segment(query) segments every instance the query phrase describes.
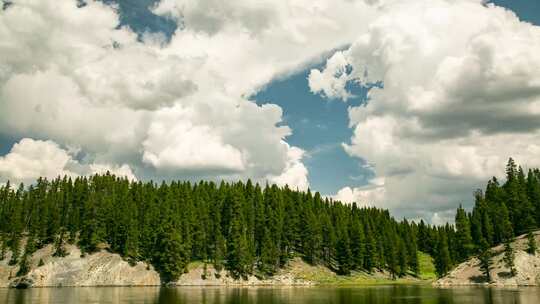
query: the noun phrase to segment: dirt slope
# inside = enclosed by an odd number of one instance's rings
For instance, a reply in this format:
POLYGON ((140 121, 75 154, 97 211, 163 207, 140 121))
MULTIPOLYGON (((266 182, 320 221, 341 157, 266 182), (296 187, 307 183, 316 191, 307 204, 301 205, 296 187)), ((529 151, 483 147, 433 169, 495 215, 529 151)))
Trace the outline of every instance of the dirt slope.
MULTIPOLYGON (((515 251, 515 258, 514 262, 517 275, 513 277, 510 274, 510 270, 505 266, 503 261, 504 251, 503 244, 491 249, 494 254, 493 261, 493 266, 490 273, 492 279, 491 283, 486 282, 485 278, 481 272, 479 266, 479 260, 474 257, 459 265, 446 276, 436 281, 433 285, 440 286, 480 285, 509 286, 536 286, 540 285, 540 256, 538 252, 534 255, 531 255, 526 252, 527 246, 527 239, 525 234, 516 238, 512 245, 515 251)), ((540 243, 540 230, 534 233, 538 245, 540 243)))

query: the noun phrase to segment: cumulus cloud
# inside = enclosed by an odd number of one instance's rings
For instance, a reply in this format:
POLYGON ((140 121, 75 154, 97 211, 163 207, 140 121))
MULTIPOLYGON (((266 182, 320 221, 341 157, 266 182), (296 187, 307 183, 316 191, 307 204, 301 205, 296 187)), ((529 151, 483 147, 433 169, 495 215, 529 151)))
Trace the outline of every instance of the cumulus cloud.
MULTIPOLYGON (((539 138, 540 70, 540 28, 520 21, 512 12, 482 1, 464 0, 454 1, 432 0, 418 0, 405 3, 398 1, 384 5, 379 18, 371 23, 368 30, 359 34, 355 42, 348 48, 335 54, 322 71, 313 71, 310 76, 311 90, 325 95, 347 99, 346 85, 352 83, 359 85, 382 82, 383 86, 371 88, 368 95, 370 104, 349 109, 350 124, 355 130, 350 144, 343 144, 349 155, 365 158, 372 165, 377 176, 384 177, 384 195, 375 203, 414 217, 419 215, 430 219, 429 213, 454 209, 459 202, 472 202, 471 192, 474 186, 479 187, 492 175, 502 175, 506 160, 511 156, 530 166, 540 165, 537 155, 539 138), (339 67, 350 66, 346 76, 336 74, 336 60, 339 67)), ((344 188, 340 193, 355 200, 362 200, 379 192, 379 188, 369 190, 344 188)))
POLYGON ((8 181, 15 183, 23 183, 28 184, 33 182, 39 177, 51 179, 61 176, 75 176, 109 172, 132 180, 136 180, 135 176, 128 165, 124 164, 120 166, 104 164, 84 164, 74 159, 72 155, 65 149, 61 148, 58 144, 50 140, 44 141, 25 138, 15 143, 9 153, 4 156, 0 157, 0 182, 4 183, 8 181))
MULTIPOLYGON (((281 175, 277 176, 270 176, 269 179, 272 182, 281 186, 285 186, 286 185, 293 189, 297 189, 302 191, 306 191, 309 187, 308 175, 308 171, 304 164, 301 162, 304 155, 305 151, 296 147, 292 147, 288 149, 288 158, 285 169, 281 175)), ((284 141, 283 144, 288 146, 284 141)))
POLYGON ((159 34, 136 35, 128 26, 119 27, 119 13, 116 8, 99 1, 89 1, 79 8, 77 1, 19 0, 0 13, 0 132, 12 138, 31 138, 51 140, 63 146, 81 150, 85 163, 128 164, 138 176, 145 178, 176 178, 251 179, 262 182, 269 180, 307 188, 307 173, 296 148, 282 143, 292 131, 282 123, 282 110, 276 105, 258 106, 247 97, 275 78, 300 68, 329 50, 348 44, 356 34, 355 24, 359 18, 369 20, 373 17, 377 8, 371 1, 240 1, 228 2, 218 1, 162 0, 153 8, 154 12, 174 19, 180 26, 167 43, 159 34))
POLYGON ((321 93, 329 98, 338 98, 344 101, 352 97, 346 88, 347 83, 354 80, 348 70, 350 66, 347 60, 342 52, 337 52, 332 57, 327 60, 325 68, 323 71, 316 69, 312 69, 309 75, 308 82, 310 89, 313 93, 321 93))
MULTIPOLYGON (((330 1, 292 1, 224 4, 213 1, 161 1, 155 8, 156 13, 174 17, 182 25, 166 44, 158 35, 144 34, 141 39, 126 26, 120 28, 116 8, 92 0, 82 7, 77 7, 76 1, 38 1, 20 0, 0 12, 0 125, 0 132, 11 137, 49 139, 62 145, 80 149, 87 163, 128 164, 138 175, 152 178, 173 177, 182 178, 253 179, 264 182, 270 177, 287 176, 291 168, 304 168, 297 156, 291 166, 291 155, 296 153, 293 147, 281 144, 292 131, 282 124, 282 110, 274 105, 259 106, 245 98, 274 78, 298 68, 324 52, 349 42, 354 32, 350 26, 358 16, 370 16, 367 3, 343 1, 330 6, 330 1)), ((308 170, 295 169, 296 174, 306 174, 296 180, 304 187, 308 170)))
POLYGON ((190 119, 187 119, 181 115, 183 111, 180 111, 179 115, 170 115, 170 112, 163 113, 160 118, 154 121, 150 126, 148 132, 148 136, 143 145, 145 149, 143 156, 143 161, 152 165, 157 168, 162 168, 172 170, 185 170, 189 171, 206 170, 212 171, 219 170, 229 170, 233 172, 241 172, 245 168, 242 152, 229 144, 224 143, 222 137, 213 130, 210 126, 198 125, 193 125, 190 119))
POLYGON ((386 193, 385 182, 384 178, 378 177, 371 180, 367 185, 360 187, 352 187, 352 188, 348 186, 341 189, 332 197, 336 200, 346 203, 352 203, 357 202, 367 206, 371 206, 375 202, 384 201, 386 193))
POLYGON ((538 165, 540 98, 540 35, 537 27, 519 21, 513 13, 478 0, 350 1, 309 0, 221 1, 162 0, 153 8, 154 12, 174 19, 180 26, 167 44, 159 35, 143 34, 141 40, 128 26, 120 27, 116 8, 92 0, 79 9, 75 1, 19 0, 0 13, 0 133, 13 138, 35 138, 39 146, 56 145, 54 165, 36 164, 37 172, 19 165, 20 152, 3 156, 1 160, 12 168, 2 174, 21 179, 37 174, 101 172, 107 167, 146 178, 201 178, 266 180, 303 189, 309 187, 301 150, 286 144, 287 137, 294 131, 283 125, 281 109, 275 105, 257 106, 248 97, 275 78, 294 72, 331 50, 341 49, 328 60, 325 68, 310 72, 309 89, 326 97, 347 100, 354 96, 346 88, 352 83, 363 85, 383 83, 369 90, 369 105, 349 109, 350 126, 354 129, 353 139, 343 147, 350 155, 364 158, 373 166, 378 179, 363 188, 347 187, 338 194, 344 201, 365 200, 412 217, 431 218, 435 210, 440 215, 460 201, 468 201, 471 185, 479 185, 492 174, 502 173, 502 165, 509 155, 528 165, 538 165), (82 160, 75 160, 72 153, 62 146, 81 151, 82 160))

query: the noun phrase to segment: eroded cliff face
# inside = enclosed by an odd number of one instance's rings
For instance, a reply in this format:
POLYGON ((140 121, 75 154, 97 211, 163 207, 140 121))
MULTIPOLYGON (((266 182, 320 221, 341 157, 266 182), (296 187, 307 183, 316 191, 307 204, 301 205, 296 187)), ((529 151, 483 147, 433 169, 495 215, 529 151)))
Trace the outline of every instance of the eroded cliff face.
MULTIPOLYGON (((66 245, 67 257, 53 257, 53 248, 51 244, 34 252, 29 262, 31 267, 30 272, 23 276, 16 276, 19 269, 19 265, 11 266, 7 264, 11 257, 11 252, 7 253, 5 259, 0 262, 0 287, 49 287, 72 286, 156 286, 162 283, 158 273, 152 266, 142 262, 131 265, 119 255, 103 250, 95 253, 82 256, 80 249, 72 245, 66 245), (44 264, 39 266, 41 260, 44 264)), ((296 277, 292 268, 306 266, 300 259, 296 259, 291 262, 290 266, 283 269, 275 276, 269 279, 260 279, 254 276, 243 279, 235 279, 227 275, 225 271, 217 272, 210 264, 205 268, 202 263, 194 264, 188 267, 189 271, 181 276, 176 285, 192 286, 211 285, 307 285, 313 283, 296 277)))
MULTIPOLYGON (((481 271, 479 265, 479 260, 475 257, 459 265, 446 276, 435 282, 434 285, 439 286, 487 285, 500 286, 540 286, 540 256, 538 251, 534 256, 526 252, 527 246, 527 239, 525 235, 521 235, 511 244, 515 251, 515 268, 517 272, 516 276, 511 276, 510 271, 504 264, 503 258, 504 254, 504 248, 502 245, 492 248, 494 255, 493 260, 493 266, 490 273, 493 282, 487 283, 481 271)), ((536 231, 535 237, 538 244, 540 241, 540 232, 536 231)))
POLYGON ((81 257, 81 251, 75 246, 71 245, 65 246, 68 253, 67 257, 52 257, 53 249, 51 245, 47 245, 34 253, 30 259, 31 271, 23 277, 16 277, 19 266, 7 266, 11 253, 9 253, 7 258, 0 262, 0 286, 4 287, 13 286, 23 282, 34 287, 82 286, 143 286, 160 285, 159 275, 150 265, 140 262, 133 266, 116 254, 103 251, 81 257), (43 260, 43 265, 39 266, 39 260, 43 260))

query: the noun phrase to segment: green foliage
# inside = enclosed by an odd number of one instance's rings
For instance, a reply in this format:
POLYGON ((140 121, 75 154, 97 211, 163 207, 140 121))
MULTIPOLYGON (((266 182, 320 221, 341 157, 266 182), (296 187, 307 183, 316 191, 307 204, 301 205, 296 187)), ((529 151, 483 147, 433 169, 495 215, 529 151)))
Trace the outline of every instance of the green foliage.
POLYGON ((484 240, 482 240, 480 250, 478 257, 478 258, 480 262, 480 268, 482 272, 486 279, 486 281, 491 282, 491 276, 490 272, 492 267, 492 257, 493 255, 490 248, 488 243, 484 240))
POLYGON ((444 233, 440 233, 439 240, 437 247, 437 253, 435 256, 435 264, 436 272, 438 277, 442 277, 446 275, 450 271, 451 267, 451 261, 447 237, 444 233))
POLYGON ((28 260, 29 259, 27 254, 24 254, 19 264, 19 269, 17 273, 16 272, 16 276, 22 276, 27 274, 30 270, 30 264, 28 260))
POLYGON ((422 279, 434 279, 437 277, 435 263, 434 265, 434 260, 430 255, 423 252, 419 252, 417 253, 418 259, 418 276, 422 279))
POLYGON ((345 275, 349 275, 353 264, 353 259, 350 247, 349 237, 347 232, 342 232, 340 237, 337 243, 336 254, 336 258, 338 266, 338 274, 345 275))
POLYGON ((468 258, 473 251, 474 247, 471 234, 470 223, 467 215, 464 209, 460 206, 457 210, 455 219, 456 231, 457 253, 457 260, 461 262, 468 258))
POLYGON ((513 249, 511 245, 511 241, 509 238, 504 244, 504 255, 503 260, 506 267, 510 270, 511 276, 515 276, 516 274, 515 263, 514 265, 515 254, 513 249))
POLYGON ((527 244, 528 244, 527 248, 527 252, 532 255, 535 255, 537 250, 537 246, 534 234, 532 231, 529 231, 528 235, 527 233, 527 244))
POLYGON ((189 256, 188 251, 183 242, 180 233, 172 227, 167 227, 160 235, 156 250, 154 261, 154 264, 159 271, 165 282, 173 282, 177 280, 184 271, 185 267, 189 262, 189 256))

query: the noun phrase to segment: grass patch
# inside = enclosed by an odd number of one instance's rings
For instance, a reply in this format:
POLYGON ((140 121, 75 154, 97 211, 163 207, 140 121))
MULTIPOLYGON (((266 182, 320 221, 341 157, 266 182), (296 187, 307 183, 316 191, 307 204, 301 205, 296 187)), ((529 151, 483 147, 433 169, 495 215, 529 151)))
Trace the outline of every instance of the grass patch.
POLYGON ((419 251, 418 253, 419 263, 420 274, 420 278, 424 280, 434 280, 437 278, 435 270, 435 266, 433 260, 433 258, 428 254, 419 251))
POLYGON ((200 267, 201 269, 204 265, 204 262, 202 261, 191 261, 187 266, 187 270, 190 271, 200 267))
POLYGON ((295 278, 314 282, 323 285, 376 285, 403 284, 424 284, 429 283, 436 278, 435 269, 432 258, 427 254, 419 252, 420 277, 417 278, 410 274, 403 278, 391 279, 388 273, 375 271, 372 273, 368 273, 361 271, 354 271, 348 276, 339 276, 327 268, 322 266, 314 266, 304 263, 294 263, 290 269, 295 278))

